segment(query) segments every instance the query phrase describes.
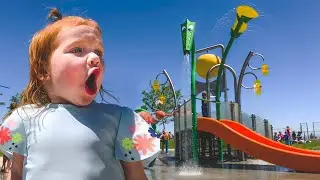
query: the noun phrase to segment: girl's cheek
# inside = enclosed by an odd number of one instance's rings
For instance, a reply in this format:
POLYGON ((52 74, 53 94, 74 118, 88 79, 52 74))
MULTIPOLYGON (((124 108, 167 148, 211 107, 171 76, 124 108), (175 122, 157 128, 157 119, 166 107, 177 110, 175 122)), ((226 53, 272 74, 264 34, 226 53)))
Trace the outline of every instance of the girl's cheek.
POLYGON ((86 79, 86 77, 87 71, 83 70, 82 68, 78 68, 74 66, 67 66, 62 70, 61 74, 64 75, 59 77, 65 82, 71 85, 71 84, 75 84, 75 82, 79 82, 79 80, 85 81, 86 79))

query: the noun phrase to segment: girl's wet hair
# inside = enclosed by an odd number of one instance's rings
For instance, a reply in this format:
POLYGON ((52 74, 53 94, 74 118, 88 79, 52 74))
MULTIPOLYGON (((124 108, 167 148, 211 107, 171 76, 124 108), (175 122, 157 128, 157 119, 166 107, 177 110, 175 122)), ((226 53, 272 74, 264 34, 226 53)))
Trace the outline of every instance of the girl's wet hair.
MULTIPOLYGON (((43 84, 43 80, 48 76, 49 63, 52 53, 59 45, 56 41, 56 37, 63 27, 64 28, 73 27, 83 25, 89 26, 96 30, 99 35, 102 36, 102 32, 97 22, 91 19, 87 19, 79 16, 64 16, 59 12, 57 8, 52 8, 48 14, 47 18, 50 22, 48 25, 36 33, 31 40, 29 48, 29 61, 30 65, 29 76, 29 80, 28 84, 26 88, 23 92, 20 106, 28 104, 34 104, 38 107, 44 106, 52 102, 51 101, 45 89, 43 84)), ((99 93, 101 96, 102 101, 106 102, 103 96, 105 94, 110 96, 117 101, 117 99, 101 86, 99 93)))

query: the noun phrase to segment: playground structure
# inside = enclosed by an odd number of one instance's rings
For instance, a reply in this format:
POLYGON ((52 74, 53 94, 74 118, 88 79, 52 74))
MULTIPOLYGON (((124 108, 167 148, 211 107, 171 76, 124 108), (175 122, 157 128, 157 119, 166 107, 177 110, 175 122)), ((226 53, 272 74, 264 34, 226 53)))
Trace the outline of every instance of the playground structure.
MULTIPOLYGON (((190 142, 192 131, 191 106, 191 101, 186 101, 185 99, 184 103, 179 105, 177 111, 174 115, 175 148, 175 156, 178 163, 187 161, 191 159, 192 155, 191 151, 183 151, 187 149, 191 149, 191 140, 190 142)), ((219 139, 211 133, 198 130, 198 140, 199 164, 205 165, 206 164, 215 163, 219 161, 219 139)), ((245 126, 265 137, 272 139, 273 137, 273 128, 267 119, 263 119, 258 116, 254 114, 249 115, 248 113, 241 112, 242 121, 245 126)), ((235 149, 232 149, 229 145, 223 147, 223 155, 226 161, 242 161, 242 154, 235 149)), ((221 117, 225 119, 231 119, 235 112, 231 110, 235 104, 232 102, 224 102, 221 106, 222 113, 221 117)), ((245 154, 245 159, 252 158, 247 154, 245 154)), ((196 116, 201 118, 201 113, 196 116)))
MULTIPOLYGON (((187 59, 191 58, 191 94, 192 128, 192 156, 193 162, 197 164, 199 161, 197 123, 196 103, 196 99, 205 101, 209 104, 208 108, 209 118, 211 115, 211 109, 210 105, 213 101, 216 106, 216 118, 217 120, 221 119, 221 102, 220 100, 221 92, 224 92, 225 96, 225 102, 227 102, 226 74, 226 70, 229 70, 233 76, 234 84, 235 102, 233 103, 232 114, 233 120, 241 122, 241 117, 239 113, 241 112, 241 88, 243 87, 247 89, 254 89, 257 94, 261 94, 261 84, 256 75, 252 72, 246 72, 246 68, 249 67, 253 70, 263 70, 263 74, 267 74, 268 70, 268 65, 264 64, 261 68, 254 68, 248 64, 253 56, 257 55, 261 57, 264 62, 264 57, 260 54, 250 51, 242 67, 238 81, 235 71, 230 66, 226 64, 226 59, 234 41, 247 29, 248 25, 247 23, 252 19, 257 18, 259 15, 252 7, 242 5, 237 7, 236 11, 237 13, 237 17, 235 23, 231 29, 230 35, 230 39, 226 47, 220 44, 201 49, 196 52, 194 36, 195 32, 195 22, 192 22, 187 19, 181 26, 183 52, 186 60, 187 59), (197 85, 199 84, 196 80, 196 70, 200 77, 206 78, 206 83, 207 99, 197 98, 197 85), (222 60, 215 55, 207 58, 198 57, 198 62, 196 62, 196 54, 207 51, 220 48, 222 52, 222 60), (253 87, 247 87, 242 84, 242 80, 245 75, 253 75, 256 79, 255 83, 253 87), (210 79, 214 76, 218 76, 215 82, 215 91, 211 91, 209 79, 210 79), (215 99, 216 100, 211 100, 211 93, 215 99)), ((220 139, 219 144, 219 151, 220 161, 224 161, 223 153, 222 151, 223 143, 220 139)), ((242 152, 242 159, 244 159, 244 155, 242 152)))
MULTIPOLYGON (((276 142, 266 137, 272 136, 272 127, 265 120, 265 136, 261 135, 243 125, 241 110, 241 88, 250 89, 254 89, 257 95, 261 94, 261 82, 253 72, 246 72, 247 66, 252 70, 261 70, 263 75, 268 75, 268 65, 264 64, 259 68, 250 67, 249 60, 256 55, 260 56, 264 62, 264 58, 261 54, 250 51, 243 65, 238 80, 234 70, 226 64, 226 58, 233 43, 248 27, 247 23, 252 19, 256 18, 260 15, 254 9, 248 6, 241 5, 236 8, 237 17, 234 25, 231 29, 231 37, 225 49, 223 45, 217 45, 202 49, 200 50, 206 52, 219 47, 222 49, 222 60, 216 56, 211 56, 212 58, 198 58, 198 61, 208 61, 201 64, 208 64, 197 69, 196 54, 200 52, 195 49, 194 35, 195 29, 195 23, 187 20, 181 25, 182 39, 184 58, 188 62, 191 57, 191 98, 188 104, 186 100, 183 106, 179 108, 180 113, 175 113, 175 131, 178 123, 180 132, 175 133, 176 147, 176 153, 180 158, 180 160, 187 162, 192 158, 192 163, 199 166, 199 154, 206 154, 207 148, 212 155, 212 150, 210 152, 211 144, 215 142, 212 138, 208 138, 207 133, 214 135, 220 138, 219 145, 219 161, 224 162, 224 152, 223 140, 233 147, 237 149, 236 156, 241 157, 241 161, 245 159, 245 152, 257 158, 267 161, 271 163, 300 171, 318 173, 320 172, 320 166, 317 165, 320 160, 320 152, 299 149, 276 142), (227 93, 226 82, 226 70, 229 70, 233 76, 234 84, 235 102, 220 102, 221 92, 227 93), (202 78, 206 72, 207 99, 197 98, 197 91, 196 70, 202 78), (208 111, 210 117, 200 117, 196 111, 196 99, 209 102, 208 111), (245 75, 253 75, 256 79, 253 87, 248 87, 242 84, 242 80, 245 75), (213 76, 217 76, 215 83, 215 91, 211 91, 209 79, 213 76), (212 118, 210 105, 213 101, 216 105, 215 118, 212 118), (209 140, 201 141, 203 138, 198 135, 202 133, 209 140), (211 100, 211 93, 216 100, 211 100), (215 72, 216 68, 218 68, 218 72, 215 72), (220 120, 226 118, 230 120, 220 120), (184 125, 181 121, 184 120, 184 125), (186 123, 188 121, 192 123, 186 123)), ((256 128, 256 123, 253 123, 253 129, 256 128)), ((230 156, 232 156, 231 150, 228 150, 230 156)))
MULTIPOLYGON (((273 128, 266 119, 262 120, 257 116, 253 114, 249 116, 241 111, 241 88, 249 89, 253 89, 256 94, 260 96, 262 87, 260 81, 254 72, 246 72, 248 66, 252 71, 261 70, 263 75, 268 75, 268 65, 264 64, 259 68, 252 67, 249 63, 253 56, 259 56, 264 62, 264 58, 261 54, 250 51, 243 64, 238 78, 234 69, 225 63, 227 55, 235 39, 241 35, 247 28, 249 20, 256 18, 260 15, 252 8, 248 6, 242 5, 236 8, 237 14, 236 22, 231 29, 231 36, 226 48, 220 44, 197 50, 196 51, 194 41, 195 23, 187 20, 181 25, 182 39, 184 58, 191 65, 191 99, 185 100, 183 105, 177 106, 174 88, 169 76, 164 69, 163 74, 167 75, 166 76, 172 90, 175 102, 175 108, 173 108, 176 151, 176 156, 179 163, 184 162, 192 162, 191 166, 214 161, 225 162, 224 156, 226 155, 228 160, 245 160, 247 154, 265 161, 299 171, 316 173, 320 173, 320 166, 317 165, 320 160, 320 152, 301 149, 282 144, 273 140, 273 128), (227 101, 227 95, 226 70, 230 71, 233 77, 234 91, 235 101, 227 101), (209 113, 208 117, 202 117, 196 111, 196 101, 197 99, 208 103, 207 109, 209 113), (203 52, 207 52, 216 48, 220 48, 222 52, 222 59, 215 55, 211 54, 206 54, 198 57, 196 62, 196 55, 203 52), (255 77, 255 81, 253 87, 243 85, 242 81, 245 75, 251 75, 255 77), (207 91, 207 99, 197 98, 198 93, 207 91), (196 71, 200 77, 207 79, 205 83, 196 81, 196 71), (211 103, 215 103, 216 107, 215 116, 211 114, 211 103), (225 102, 220 101, 221 92, 224 92, 225 102), (210 82, 209 80, 213 77, 217 77, 216 81, 210 82), (226 146, 222 141, 226 141, 226 146), (212 96, 215 100, 211 100, 212 96)), ((160 85, 156 77, 153 88, 156 92, 160 85)), ((164 103, 165 97, 158 97, 155 103, 164 103)))

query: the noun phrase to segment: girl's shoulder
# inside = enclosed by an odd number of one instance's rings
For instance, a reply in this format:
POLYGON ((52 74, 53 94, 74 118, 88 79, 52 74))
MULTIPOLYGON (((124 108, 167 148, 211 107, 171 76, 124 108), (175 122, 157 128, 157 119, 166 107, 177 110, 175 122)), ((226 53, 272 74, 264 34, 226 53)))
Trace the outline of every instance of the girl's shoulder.
POLYGON ((12 111, 13 112, 4 119, 14 119, 16 121, 24 120, 25 119, 29 119, 33 116, 34 116, 38 114, 44 110, 44 107, 40 107, 40 108, 35 105, 25 105, 21 106, 12 111))
POLYGON ((91 104, 90 107, 91 110, 94 111, 98 113, 108 114, 113 116, 117 116, 119 117, 121 116, 121 112, 123 111, 124 106, 119 105, 115 104, 112 104, 100 103, 95 102, 91 104))

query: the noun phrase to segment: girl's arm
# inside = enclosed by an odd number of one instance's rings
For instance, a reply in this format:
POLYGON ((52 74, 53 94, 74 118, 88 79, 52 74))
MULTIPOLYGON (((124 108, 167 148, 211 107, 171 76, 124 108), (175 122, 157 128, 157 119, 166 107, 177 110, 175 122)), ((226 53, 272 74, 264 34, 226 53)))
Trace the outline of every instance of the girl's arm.
POLYGON ((16 153, 13 153, 12 161, 11 174, 11 180, 22 180, 22 174, 23 168, 24 156, 16 153))
POLYGON ((125 179, 128 180, 148 180, 144 171, 144 167, 141 161, 131 162, 127 162, 121 161, 121 162, 125 176, 125 179))

